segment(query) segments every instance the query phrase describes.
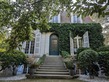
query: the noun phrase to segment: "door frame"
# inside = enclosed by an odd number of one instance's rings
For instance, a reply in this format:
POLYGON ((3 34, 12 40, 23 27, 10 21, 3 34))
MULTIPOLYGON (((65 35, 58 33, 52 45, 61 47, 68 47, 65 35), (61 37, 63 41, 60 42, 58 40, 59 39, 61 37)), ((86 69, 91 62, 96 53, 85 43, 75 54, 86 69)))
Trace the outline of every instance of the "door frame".
POLYGON ((49 42, 49 55, 51 55, 58 56, 59 54, 59 38, 58 34, 54 33, 50 35, 49 42), (57 37, 57 54, 51 54, 51 37, 54 35, 58 36, 57 37))

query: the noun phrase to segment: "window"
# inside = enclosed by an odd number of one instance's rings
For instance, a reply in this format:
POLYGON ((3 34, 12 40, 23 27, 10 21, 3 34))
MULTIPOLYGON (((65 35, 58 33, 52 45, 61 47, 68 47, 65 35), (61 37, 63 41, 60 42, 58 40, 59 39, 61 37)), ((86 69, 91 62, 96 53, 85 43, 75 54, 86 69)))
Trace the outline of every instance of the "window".
POLYGON ((81 17, 76 16, 78 15, 73 15, 73 23, 81 23, 81 17))
POLYGON ((27 42, 26 43, 25 53, 28 54, 29 50, 29 44, 30 42, 29 41, 27 42))
POLYGON ((27 54, 31 53, 29 54, 34 54, 34 49, 35 39, 32 41, 28 41, 26 42, 25 53, 27 54))
POLYGON ((30 54, 34 54, 34 46, 35 40, 31 41, 31 43, 30 54))
POLYGON ((74 15, 73 18, 73 22, 76 23, 77 23, 77 15, 74 15))
POLYGON ((77 17, 77 23, 81 23, 81 17, 77 17))
POLYGON ((58 23, 58 16, 55 16, 53 17, 51 22, 56 23, 58 23))

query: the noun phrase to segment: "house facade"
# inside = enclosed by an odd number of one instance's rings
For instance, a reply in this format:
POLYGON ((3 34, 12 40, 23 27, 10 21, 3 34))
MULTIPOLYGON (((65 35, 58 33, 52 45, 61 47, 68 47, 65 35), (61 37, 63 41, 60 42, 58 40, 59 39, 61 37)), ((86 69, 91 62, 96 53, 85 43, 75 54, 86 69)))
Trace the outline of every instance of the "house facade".
MULTIPOLYGON (((33 56, 31 55, 35 56, 40 57, 45 54, 48 55, 59 55, 59 35, 57 33, 51 32, 45 32, 47 33, 43 32, 41 34, 40 29, 39 31, 38 29, 34 31, 34 39, 32 41, 24 42, 23 41, 22 48, 22 52, 23 52, 29 55, 29 56, 33 56)), ((75 37, 74 38, 70 37, 70 54, 73 55, 74 55, 77 50, 77 48, 82 47, 89 47, 90 43, 89 45, 89 39, 88 32, 87 32, 85 33, 84 33, 83 37, 78 36, 78 35, 75 37)), ((78 17, 77 15, 73 14, 72 13, 69 17, 66 12, 62 12, 60 13, 56 16, 53 17, 50 21, 50 22, 55 23, 84 23, 84 22, 81 17, 82 16, 78 17)))

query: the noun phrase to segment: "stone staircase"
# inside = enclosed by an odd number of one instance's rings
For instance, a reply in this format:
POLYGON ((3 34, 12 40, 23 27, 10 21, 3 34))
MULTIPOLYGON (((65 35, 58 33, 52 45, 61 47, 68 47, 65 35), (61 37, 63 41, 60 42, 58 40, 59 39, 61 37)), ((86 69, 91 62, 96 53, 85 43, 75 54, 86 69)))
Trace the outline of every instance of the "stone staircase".
POLYGON ((37 69, 36 70, 36 71, 32 77, 35 78, 57 78, 55 79, 59 78, 63 79, 62 78, 68 79, 69 78, 73 78, 73 77, 69 75, 69 72, 65 67, 61 57, 59 56, 47 56, 45 59, 44 63, 37 69))

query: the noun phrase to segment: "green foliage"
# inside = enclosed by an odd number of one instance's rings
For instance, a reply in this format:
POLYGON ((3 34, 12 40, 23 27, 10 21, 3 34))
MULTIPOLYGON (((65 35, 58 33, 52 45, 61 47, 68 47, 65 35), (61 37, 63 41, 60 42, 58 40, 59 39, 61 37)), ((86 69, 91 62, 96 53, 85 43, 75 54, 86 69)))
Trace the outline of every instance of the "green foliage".
POLYGON ((22 64, 26 64, 27 63, 26 58, 26 56, 23 52, 15 50, 10 52, 5 52, 0 56, 0 60, 2 63, 1 62, 2 69, 4 69, 10 66, 16 66, 22 64))
POLYGON ((29 68, 32 69, 34 69, 38 67, 39 65, 36 63, 32 64, 31 64, 29 68))
POLYGON ((38 65, 40 65, 44 62, 46 55, 45 54, 38 60, 39 61, 35 63, 38 65))
POLYGON ((86 49, 88 50, 85 50, 80 53, 79 52, 78 59, 78 60, 80 67, 84 69, 84 68, 88 68, 88 66, 90 66, 95 62, 97 62, 98 53, 95 51, 91 49, 86 49))
POLYGON ((33 0, 17 0, 16 2, 12 3, 11 3, 7 0, 7 1, 2 0, 1 2, 0 0, 0 29, 3 26, 5 26, 12 29, 11 32, 11 33, 7 41, 8 45, 9 43, 9 47, 8 49, 9 51, 15 49, 17 48, 15 47, 20 47, 20 43, 25 41, 26 40, 31 40, 32 34, 32 29, 37 29, 37 28, 41 30, 41 32, 44 31, 48 30, 51 25, 54 27, 50 29, 50 31, 54 31, 59 34, 60 48, 61 51, 69 51, 70 44, 66 44, 64 43, 69 42, 69 31, 71 30, 73 34, 73 36, 77 35, 79 31, 79 35, 82 35, 85 31, 89 31, 91 44, 90 46, 94 48, 98 48, 97 47, 102 45, 103 44, 101 40, 102 40, 101 30, 101 26, 98 24, 86 24, 88 25, 82 24, 73 24, 75 25, 69 24, 70 25, 66 24, 50 24, 50 26, 47 24, 50 19, 55 15, 56 15, 65 8, 69 14, 72 10, 72 4, 73 4, 72 0, 38 0, 39 1, 33 0), (93 44, 97 44, 98 42, 98 46, 93 44), (37 23, 40 23, 38 26, 37 23), (96 28, 91 28, 94 27, 96 28), (61 30, 60 28, 61 26, 61 30), (63 35, 64 33, 64 37, 63 35))
POLYGON ((98 62, 100 65, 100 66, 107 77, 108 75, 109 77, 109 51, 103 51, 99 52, 98 58, 98 62))
MULTIPOLYGON (((104 38, 103 37, 102 32, 102 28, 100 24, 94 23, 83 24, 77 23, 72 24, 70 23, 71 24, 67 23, 62 23, 64 24, 56 23, 49 23, 49 24, 51 28, 48 30, 43 30, 43 32, 54 32, 58 34, 59 38, 59 46, 60 52, 63 51, 71 52, 70 51, 70 40, 69 36, 71 31, 72 35, 72 39, 73 38, 77 35, 81 36, 82 37, 85 32, 88 31, 89 35, 89 37, 90 47, 95 50, 99 47, 103 45, 104 38)), ((34 29, 36 29, 35 27, 34 29)))
POLYGON ((80 53, 85 50, 89 49, 91 48, 87 48, 81 47, 77 49, 77 53, 76 58, 78 61, 78 57, 79 53, 80 53))
POLYGON ((52 0, 37 0, 39 1, 33 0, 16 0, 16 2, 12 2, 12 0, 10 3, 10 0, 0 0, 0 28, 6 26, 4 27, 11 28, 11 33, 7 41, 8 45, 9 43, 9 47, 8 49, 9 51, 15 49, 17 48, 15 47, 20 47, 20 43, 25 41, 26 40, 31 40, 32 34, 33 34, 32 29, 37 26, 35 25, 38 23, 39 23, 41 24, 36 27, 41 30, 45 30, 49 29, 49 25, 47 24, 51 18, 55 15, 57 15, 60 11, 66 7, 66 10, 70 8, 70 4, 72 4, 72 0, 54 0, 56 1, 52 0))
POLYGON ((70 54, 66 51, 61 51, 61 55, 63 58, 67 58, 70 54))
POLYGON ((93 15, 95 13, 99 14, 98 15, 98 17, 103 16, 103 17, 107 15, 109 15, 109 11, 107 9, 109 4, 108 0, 94 0, 96 1, 92 0, 91 1, 83 0, 76 0, 76 3, 73 4, 73 10, 72 8, 73 12, 74 12, 78 14, 79 15, 86 16, 93 15), (107 11, 106 12, 106 10, 107 10, 107 11))
POLYGON ((83 51, 87 49, 91 49, 89 48, 87 48, 81 47, 77 49, 77 54, 78 54, 83 51))
POLYGON ((103 51, 109 51, 109 46, 102 46, 97 49, 98 52, 103 51))
POLYGON ((68 69, 74 69, 75 65, 74 67, 74 61, 75 63, 74 57, 73 57, 70 55, 69 55, 65 58, 63 59, 65 60, 63 60, 65 64, 68 69))
MULTIPOLYGON (((11 2, 4 0, 6 1, 1 0, 3 1, 0 1, 0 11, 1 9, 0 16, 0 27, 4 26, 8 27, 12 29, 11 32, 10 36, 7 41, 7 42, 9 45, 9 46, 8 50, 12 50, 16 48, 16 47, 20 47, 20 43, 25 41, 26 40, 31 40, 32 34, 32 29, 37 29, 37 28, 41 30, 41 32, 44 31, 48 30, 51 25, 53 28, 50 29, 50 31, 54 31, 59 34, 60 48, 61 51, 69 51, 70 44, 66 44, 64 43, 69 42, 69 31, 72 31, 73 35, 73 37, 79 33, 79 35, 82 35, 85 31, 89 31, 90 37, 90 43, 91 48, 95 49, 103 44, 102 42, 103 36, 101 34, 101 26, 98 24, 68 24, 50 24, 50 26, 46 23, 55 15, 56 15, 62 10, 66 7, 67 12, 70 13, 72 10, 72 0, 57 0, 53 1, 49 0, 42 0, 38 1, 30 0, 26 1, 28 0, 19 1, 19 0, 13 3, 9 3, 11 2), (38 26, 37 23, 40 23, 38 26), (96 44, 97 44, 98 42, 98 45, 93 45, 96 44), (64 33, 64 37, 63 35, 64 33)), ((80 10, 78 8, 78 7, 76 9, 80 10)), ((79 1, 81 0, 77 0, 79 1)), ((98 8, 97 6, 96 8, 98 8)), ((91 8, 90 10, 92 10, 91 8)))
POLYGON ((70 69, 74 69, 74 65, 72 60, 70 61, 66 61, 65 63, 67 68, 70 69))

